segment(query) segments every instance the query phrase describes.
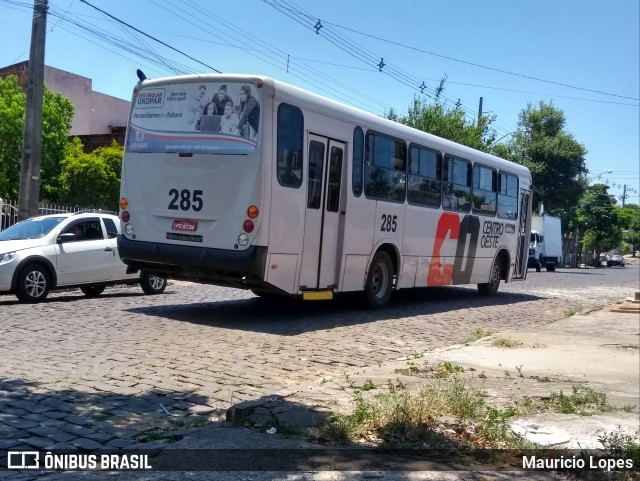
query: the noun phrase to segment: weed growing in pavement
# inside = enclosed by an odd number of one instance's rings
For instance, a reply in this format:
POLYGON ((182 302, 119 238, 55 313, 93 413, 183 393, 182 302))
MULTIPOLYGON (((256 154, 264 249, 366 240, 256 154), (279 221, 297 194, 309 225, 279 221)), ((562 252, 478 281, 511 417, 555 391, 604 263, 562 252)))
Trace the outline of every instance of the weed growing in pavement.
POLYGON ((545 403, 545 408, 551 410, 566 414, 572 414, 589 415, 598 412, 611 412, 619 409, 608 404, 605 393, 601 391, 597 391, 589 387, 583 386, 573 386, 571 394, 566 394, 562 391, 552 393, 549 398, 545 403))
POLYGON ((366 399, 360 389, 353 392, 354 410, 349 414, 335 414, 325 426, 310 431, 310 439, 330 443, 340 443, 355 442, 386 447, 446 447, 454 441, 470 446, 495 447, 522 447, 524 442, 511 433, 507 423, 514 417, 524 412, 522 407, 517 405, 500 409, 487 405, 485 392, 470 386, 467 379, 455 375, 442 378, 436 378, 434 382, 413 393, 400 381, 388 383, 387 390, 366 399))
POLYGON ((601 462, 613 459, 630 461, 635 469, 615 469, 620 467, 618 466, 609 472, 606 479, 620 481, 637 481, 638 477, 637 467, 640 466, 640 430, 633 433, 629 433, 622 430, 621 425, 614 431, 607 432, 598 438, 603 447, 602 453, 595 453, 592 451, 584 451, 584 457, 590 456, 590 462, 596 465, 601 462))
POLYGON ((511 338, 505 337, 499 337, 492 342, 492 346, 496 347, 505 348, 515 348, 519 347, 523 345, 524 344, 520 342, 511 338))
MULTIPOLYGON (((547 398, 522 397, 510 405, 499 407, 488 404, 486 392, 471 386, 471 379, 457 372, 441 378, 432 377, 430 383, 415 391, 409 390, 401 380, 389 381, 385 391, 379 387, 375 394, 368 394, 351 383, 354 408, 349 414, 334 414, 326 424, 309 430, 307 439, 332 444, 356 443, 360 445, 388 448, 460 448, 507 449, 512 453, 518 450, 539 449, 515 435, 510 428, 510 424, 516 417, 529 416, 541 410, 569 413, 586 414, 593 412, 604 412, 617 409, 607 403, 605 394, 587 387, 574 386, 570 394, 554 392, 547 398)), ((613 432, 602 436, 601 443, 618 458, 640 456, 640 445, 637 438, 621 432, 613 432)))
POLYGON ((567 310, 566 310, 564 314, 565 314, 565 317, 571 317, 575 315, 580 313, 582 311, 578 308, 571 308, 567 310))
POLYGON ((376 388, 376 386, 372 380, 370 379, 372 378, 369 378, 363 383, 362 390, 367 391, 371 390, 376 388))
MULTIPOLYGON (((466 371, 464 367, 448 362, 443 362, 435 365, 431 365, 427 362, 425 362, 420 366, 410 361, 409 360, 407 368, 395 368, 394 373, 402 375, 413 376, 418 376, 434 378, 438 379, 443 378, 455 373, 462 373, 466 371)), ((469 368, 470 371, 475 370, 474 368, 469 368)))
POLYGON ((464 344, 468 344, 476 341, 480 339, 491 335, 492 331, 488 330, 478 329, 466 339, 462 342, 464 344))
POLYGON ((524 377, 522 373, 522 369, 523 365, 522 364, 518 366, 515 366, 516 371, 517 369, 518 375, 520 378, 524 377))
POLYGON ((421 369, 416 365, 412 363, 409 363, 409 366, 405 368, 396 368, 394 371, 395 374, 397 374, 409 376, 416 376, 420 374, 421 373, 421 369))
POLYGON ((634 461, 634 466, 640 466, 640 430, 633 434, 627 433, 622 430, 621 426, 618 426, 617 430, 608 432, 598 438, 604 449, 611 458, 620 459, 630 459, 634 461))

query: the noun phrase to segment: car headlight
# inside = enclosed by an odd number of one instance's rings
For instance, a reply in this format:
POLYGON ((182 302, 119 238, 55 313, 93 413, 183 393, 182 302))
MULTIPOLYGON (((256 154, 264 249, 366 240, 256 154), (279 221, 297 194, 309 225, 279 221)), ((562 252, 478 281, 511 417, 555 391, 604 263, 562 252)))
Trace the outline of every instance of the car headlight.
POLYGON ((8 263, 12 261, 16 256, 16 251, 12 252, 0 254, 0 265, 8 263))

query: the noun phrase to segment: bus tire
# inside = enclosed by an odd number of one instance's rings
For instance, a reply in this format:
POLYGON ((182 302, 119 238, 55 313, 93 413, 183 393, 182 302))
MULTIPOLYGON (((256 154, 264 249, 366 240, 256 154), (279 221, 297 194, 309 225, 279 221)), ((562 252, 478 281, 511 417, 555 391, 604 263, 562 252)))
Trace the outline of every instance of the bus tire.
POLYGON ((97 297, 104 292, 105 288, 105 286, 95 285, 91 286, 84 286, 80 288, 81 290, 85 296, 93 298, 93 297, 97 297))
POLYGON ((555 272, 556 268, 556 264, 554 263, 548 263, 546 266, 546 271, 549 272, 555 272))
POLYGON ((374 309, 382 309, 388 305, 392 293, 393 285, 393 264, 388 254, 383 251, 379 251, 374 256, 370 265, 365 286, 365 293, 370 307, 374 309))
POLYGON ((478 290, 479 293, 484 296, 493 296, 497 294, 500 283, 501 277, 501 265, 500 260, 496 258, 492 267, 491 271, 491 275, 490 279, 488 283, 481 283, 477 284, 478 290))
POLYGON ((143 271, 141 278, 140 284, 142 289, 145 294, 150 295, 154 295, 163 293, 166 287, 167 283, 167 279, 164 277, 158 276, 144 272, 143 271))

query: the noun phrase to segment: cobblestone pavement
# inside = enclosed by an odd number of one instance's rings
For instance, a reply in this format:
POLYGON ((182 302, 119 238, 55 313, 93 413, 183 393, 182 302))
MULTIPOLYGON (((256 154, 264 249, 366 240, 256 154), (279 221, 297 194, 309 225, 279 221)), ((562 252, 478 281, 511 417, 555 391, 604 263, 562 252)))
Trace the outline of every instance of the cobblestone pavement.
POLYGON ((0 296, 0 320, 3 334, 0 338, 0 449, 120 448, 153 445, 158 429, 175 432, 176 437, 215 417, 221 417, 231 404, 277 393, 294 396, 301 404, 327 403, 322 390, 298 392, 301 385, 314 383, 368 366, 375 366, 418 352, 462 341, 477 329, 509 330, 546 323, 573 313, 602 307, 639 290, 639 270, 637 265, 620 269, 560 270, 554 273, 529 271, 527 281, 501 285, 501 295, 490 299, 479 297, 475 288, 449 287, 396 293, 389 308, 381 312, 368 310, 359 295, 344 295, 334 302, 306 303, 286 299, 272 304, 243 291, 172 281, 163 296, 143 296, 138 287, 113 287, 98 298, 85 298, 78 290, 53 293, 45 304, 20 305, 13 296, 0 296))

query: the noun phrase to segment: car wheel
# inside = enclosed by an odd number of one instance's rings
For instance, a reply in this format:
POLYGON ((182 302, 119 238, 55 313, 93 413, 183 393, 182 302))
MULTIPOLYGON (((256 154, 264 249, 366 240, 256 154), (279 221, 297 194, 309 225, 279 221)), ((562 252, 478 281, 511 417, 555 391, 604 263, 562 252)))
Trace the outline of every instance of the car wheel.
POLYGON ((103 293, 105 289, 105 286, 85 286, 80 288, 83 293, 84 294, 88 297, 96 297, 103 293))
POLYGON ((535 267, 536 267, 536 272, 541 272, 541 264, 542 263, 538 262, 535 267))
POLYGON ((612 267, 612 263, 608 262, 607 263, 607 267, 612 267))
POLYGON ((488 283, 481 283, 477 284, 478 291, 481 295, 486 296, 492 296, 497 294, 501 279, 501 267, 499 259, 496 259, 492 267, 490 279, 488 283))
POLYGON ((393 267, 392 262, 388 254, 383 251, 376 253, 369 267, 365 288, 365 292, 369 305, 374 309, 381 309, 387 306, 392 293, 393 283, 393 267))
POLYGON ((163 293, 166 287, 167 283, 167 278, 143 272, 140 283, 142 289, 145 294, 152 295, 159 294, 163 293))
POLYGON ((50 276, 46 268, 39 264, 29 264, 20 273, 18 280, 16 295, 20 301, 27 303, 37 303, 43 301, 47 296, 51 286, 50 276))

